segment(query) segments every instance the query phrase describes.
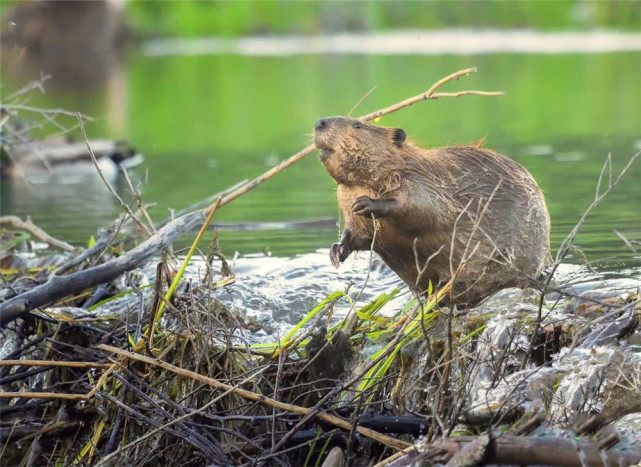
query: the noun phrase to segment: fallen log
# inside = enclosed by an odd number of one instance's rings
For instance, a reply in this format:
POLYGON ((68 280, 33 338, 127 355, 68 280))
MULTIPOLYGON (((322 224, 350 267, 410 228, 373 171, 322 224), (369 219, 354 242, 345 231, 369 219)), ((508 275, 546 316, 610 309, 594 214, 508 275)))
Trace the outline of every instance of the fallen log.
MULTIPOLYGON (((411 465, 424 465, 420 463, 447 463, 447 465, 468 465, 469 459, 482 459, 483 463, 495 464, 562 465, 566 466, 601 465, 635 465, 641 461, 641 449, 637 449, 625 451, 606 451, 600 450, 597 444, 578 442, 573 439, 557 437, 523 437, 506 435, 492 436, 483 435, 479 436, 464 436, 437 440, 424 447, 421 454, 412 458, 411 465)), ((405 459, 401 458, 386 465, 408 465, 405 459)))
POLYGON ((203 221, 205 217, 205 211, 197 211, 180 217, 169 223, 140 245, 119 257, 105 263, 65 276, 54 276, 45 283, 6 301, 0 304, 0 328, 34 309, 47 305, 67 296, 77 293, 100 284, 112 281, 125 272, 133 269, 143 264, 156 254, 171 244, 177 236, 188 231, 203 221))

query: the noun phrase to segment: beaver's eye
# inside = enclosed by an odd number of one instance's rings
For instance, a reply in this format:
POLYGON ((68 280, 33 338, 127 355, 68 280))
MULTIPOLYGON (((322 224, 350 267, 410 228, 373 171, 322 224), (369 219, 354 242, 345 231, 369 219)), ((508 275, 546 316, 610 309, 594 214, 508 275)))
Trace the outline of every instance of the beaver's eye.
POLYGON ((353 125, 353 126, 355 129, 359 129, 362 128, 362 123, 360 122, 355 122, 353 125))

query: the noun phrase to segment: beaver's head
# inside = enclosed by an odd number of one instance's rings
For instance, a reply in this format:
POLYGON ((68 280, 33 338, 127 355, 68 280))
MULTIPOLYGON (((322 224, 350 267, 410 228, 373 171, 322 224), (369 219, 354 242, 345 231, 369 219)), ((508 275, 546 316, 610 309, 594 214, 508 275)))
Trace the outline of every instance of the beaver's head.
POLYGON ((326 117, 318 120, 315 125, 314 143, 320 151, 320 159, 330 175, 339 183, 350 185, 364 183, 365 180, 374 180, 388 171, 388 167, 398 163, 399 156, 402 151, 406 138, 405 132, 400 128, 387 128, 369 124, 359 120, 343 117, 326 117))

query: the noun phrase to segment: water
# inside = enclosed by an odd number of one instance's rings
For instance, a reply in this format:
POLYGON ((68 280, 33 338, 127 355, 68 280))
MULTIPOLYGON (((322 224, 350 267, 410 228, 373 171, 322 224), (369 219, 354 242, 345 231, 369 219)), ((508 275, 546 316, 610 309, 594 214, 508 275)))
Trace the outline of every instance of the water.
MULTIPOLYGON (((404 127, 409 137, 429 147, 486 139, 485 145, 516 159, 532 173, 545 193, 552 220, 552 245, 555 250, 593 199, 601 166, 610 152, 615 173, 641 148, 641 89, 638 85, 641 52, 550 54, 524 53, 487 53, 483 55, 450 55, 302 54, 286 56, 221 54, 199 55, 147 55, 144 46, 116 59, 95 84, 79 90, 68 86, 60 75, 46 83, 47 94, 33 93, 29 105, 80 110, 98 119, 87 127, 90 137, 127 138, 147 159, 132 173, 155 220, 166 217, 172 209, 181 209, 243 179, 252 178, 310 143, 313 124, 321 116, 346 114, 369 89, 377 88, 354 114, 362 114, 427 90, 435 81, 455 70, 475 66, 480 72, 445 86, 444 91, 471 89, 506 91, 505 97, 465 97, 420 103, 384 118, 379 124, 404 127)), ((218 212, 216 220, 223 223, 304 221, 314 219, 331 219, 309 228, 221 229, 221 247, 228 255, 267 252, 280 257, 313 252, 336 241, 338 214, 332 181, 313 155, 218 212)), ((84 244, 99 226, 106 225, 120 210, 90 168, 76 176, 32 181, 1 180, 1 213, 28 217, 53 235, 76 244, 84 244)), ((637 162, 610 196, 591 213, 575 243, 583 250, 572 254, 571 262, 596 262, 597 267, 623 273, 639 266, 639 259, 613 231, 621 232, 634 246, 641 238, 641 161, 637 162)), ((22 86, 39 69, 8 65, 2 68, 3 95, 22 86)), ((115 177, 114 186, 128 199, 126 182, 115 177)))

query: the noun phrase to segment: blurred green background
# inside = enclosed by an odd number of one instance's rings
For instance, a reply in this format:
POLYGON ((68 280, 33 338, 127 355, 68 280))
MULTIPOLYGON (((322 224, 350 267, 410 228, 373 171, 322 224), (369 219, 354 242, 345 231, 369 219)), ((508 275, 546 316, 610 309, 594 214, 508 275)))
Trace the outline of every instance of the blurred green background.
MULTIPOLYGON (((480 72, 447 85, 446 91, 473 89, 506 91, 505 97, 466 97, 421 103, 384 118, 381 125, 402 126, 411 138, 429 147, 486 139, 486 145, 518 160, 531 171, 544 191, 553 220, 552 247, 558 246, 592 200, 601 165, 611 152, 614 168, 619 170, 641 147, 641 55, 638 51, 599 53, 492 53, 481 55, 421 55, 299 54, 288 56, 261 56, 224 53, 155 56, 144 53, 147 41, 157 38, 241 37, 247 35, 330 34, 341 31, 364 32, 454 28, 531 28, 542 31, 591 30, 639 31, 641 2, 143 2, 133 1, 124 3, 125 30, 130 46, 118 49, 114 56, 92 66, 95 81, 76 78, 87 70, 75 70, 75 79, 60 72, 45 84, 47 94, 33 93, 28 104, 82 111, 98 119, 87 127, 91 137, 128 138, 147 159, 133 173, 142 184, 143 201, 156 204, 149 210, 156 220, 242 180, 254 177, 310 143, 314 121, 323 116, 345 114, 375 85, 376 89, 355 114, 365 113, 427 90, 433 82, 459 69, 475 66, 480 72)), ((2 212, 28 216, 54 235, 80 244, 119 212, 97 179, 90 174, 80 181, 48 181, 39 184, 20 180, 2 181, 2 212)), ((333 184, 314 154, 224 209, 215 218, 220 222, 264 222, 338 218, 333 184)), ((577 242, 590 260, 609 258, 608 264, 624 269, 632 255, 612 230, 616 229, 632 240, 641 240, 641 163, 636 163, 623 183, 590 217, 577 242)), ((337 226, 310 229, 222 230, 221 241, 224 252, 256 253, 268 249, 278 255, 291 255, 324 248, 337 239, 337 226)), ((3 60, 2 92, 13 91, 46 70, 46 59, 27 66, 14 49, 3 60)), ((88 41, 78 41, 78 48, 89 49, 88 41)), ((53 131, 47 124, 39 133, 53 131)))
POLYGON ((341 31, 371 31, 407 29, 437 29, 449 27, 480 28, 531 28, 543 30, 609 28, 637 31, 641 18, 641 3, 634 1, 500 1, 279 1, 165 2, 128 2, 127 11, 134 25, 152 34, 162 36, 197 37, 214 33, 224 36, 240 36, 256 34, 314 34, 341 31))

